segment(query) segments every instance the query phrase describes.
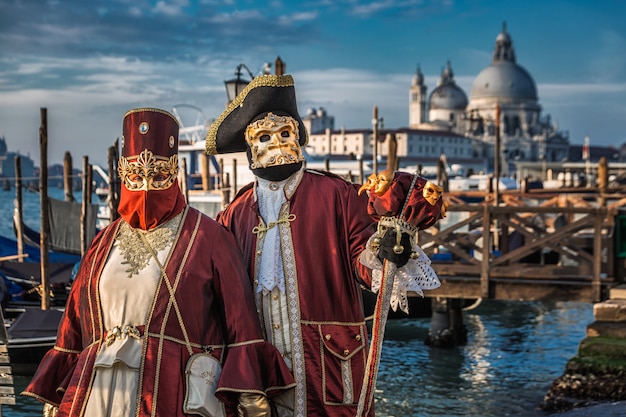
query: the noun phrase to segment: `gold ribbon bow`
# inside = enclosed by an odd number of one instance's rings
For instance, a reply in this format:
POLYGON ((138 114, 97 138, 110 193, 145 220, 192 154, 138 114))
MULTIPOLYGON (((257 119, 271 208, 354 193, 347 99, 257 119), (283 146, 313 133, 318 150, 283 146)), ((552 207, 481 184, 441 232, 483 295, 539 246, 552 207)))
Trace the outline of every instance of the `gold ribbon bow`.
POLYGON ((257 234, 259 238, 262 238, 266 232, 275 226, 282 223, 288 223, 293 221, 297 218, 295 214, 289 214, 273 222, 271 222, 266 225, 261 218, 260 224, 252 229, 252 234, 257 234))

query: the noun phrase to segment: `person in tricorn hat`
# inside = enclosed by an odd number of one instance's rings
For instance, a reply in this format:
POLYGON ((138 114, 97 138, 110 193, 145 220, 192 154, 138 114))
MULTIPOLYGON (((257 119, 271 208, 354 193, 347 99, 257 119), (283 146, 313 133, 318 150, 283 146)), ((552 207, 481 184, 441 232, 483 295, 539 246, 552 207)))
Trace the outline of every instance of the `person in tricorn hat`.
POLYGON ((275 347, 263 340, 253 296, 239 250, 230 234, 218 223, 187 205, 178 185, 178 122, 169 112, 149 107, 128 111, 123 118, 122 151, 118 169, 122 184, 119 212, 121 216, 97 235, 82 261, 59 328, 55 347, 46 354, 32 380, 22 394, 33 397, 45 403, 50 415, 65 416, 180 416, 194 414, 216 416, 270 416, 267 398, 293 386, 293 379, 275 347), (217 377, 220 367, 222 371, 216 393, 204 394, 206 376, 217 377), (200 367, 200 385, 193 377, 196 367, 200 367))
POLYGON ((225 210, 215 218, 229 229, 242 250, 256 297, 258 311, 266 338, 278 348, 296 380, 295 389, 273 400, 276 416, 355 416, 367 355, 367 332, 362 305, 361 284, 368 286, 370 282, 370 271, 359 263, 359 256, 374 231, 374 224, 367 212, 367 196, 358 194, 358 187, 331 173, 305 169, 301 147, 307 143, 307 133, 297 110, 293 78, 289 75, 260 75, 250 83, 209 128, 206 145, 209 155, 247 151, 250 167, 256 178, 254 182, 242 188, 225 210))

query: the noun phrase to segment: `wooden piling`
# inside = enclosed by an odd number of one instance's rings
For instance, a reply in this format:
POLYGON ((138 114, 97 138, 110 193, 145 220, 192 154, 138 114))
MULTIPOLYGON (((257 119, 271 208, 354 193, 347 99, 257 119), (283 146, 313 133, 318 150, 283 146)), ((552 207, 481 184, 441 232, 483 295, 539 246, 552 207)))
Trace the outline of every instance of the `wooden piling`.
POLYGON ((378 107, 374 105, 373 110, 373 115, 372 122, 373 126, 372 137, 372 153, 373 173, 378 176, 378 107))
POLYGON ((20 257, 18 262, 23 262, 22 256, 24 253, 24 241, 22 225, 23 223, 23 206, 22 179, 21 160, 20 156, 15 156, 14 160, 15 168, 16 204, 15 208, 14 225, 16 230, 17 248, 17 253, 20 257))
POLYGON ((210 156, 206 154, 202 154, 200 160, 201 158, 201 168, 200 172, 201 174, 201 178, 202 190, 205 191, 211 190, 210 171, 210 156))
POLYGON ((108 185, 109 189, 108 195, 109 217, 111 223, 119 217, 118 208, 119 204, 120 186, 121 186, 116 168, 119 158, 118 145, 118 141, 116 140, 113 146, 109 147, 108 152, 108 171, 109 181, 108 185))
POLYGON ((88 156, 83 156, 83 165, 82 188, 82 202, 80 224, 80 246, 81 256, 85 255, 87 247, 87 232, 86 228, 87 220, 87 213, 89 205, 90 184, 89 183, 89 171, 90 169, 88 156))
POLYGON ((223 158, 220 158, 219 163, 219 185, 218 189, 220 189, 223 191, 224 187, 225 189, 225 184, 226 174, 224 170, 224 162, 223 158))
POLYGON ((359 179, 359 184, 364 184, 365 179, 364 176, 364 166, 362 158, 361 157, 358 161, 359 179))
POLYGON ((179 184, 181 191, 185 198, 185 202, 189 202, 188 180, 187 169, 186 159, 181 157, 180 164, 180 169, 178 177, 179 179, 179 184))
POLYGON ((72 157, 70 152, 65 152, 64 156, 63 173, 63 178, 65 201, 68 202, 74 202, 75 200, 73 193, 73 176, 72 157))
POLYGON ((222 188, 222 207, 223 209, 227 207, 230 201, 230 184, 229 173, 225 173, 224 176, 224 182, 222 188))
POLYGON ((40 206, 41 210, 40 223, 40 260, 41 282, 41 310, 48 310, 50 305, 49 282, 49 235, 50 227, 49 223, 48 192, 48 162, 47 158, 48 144, 47 113, 47 108, 40 108, 40 114, 41 124, 39 133, 40 141, 40 206))

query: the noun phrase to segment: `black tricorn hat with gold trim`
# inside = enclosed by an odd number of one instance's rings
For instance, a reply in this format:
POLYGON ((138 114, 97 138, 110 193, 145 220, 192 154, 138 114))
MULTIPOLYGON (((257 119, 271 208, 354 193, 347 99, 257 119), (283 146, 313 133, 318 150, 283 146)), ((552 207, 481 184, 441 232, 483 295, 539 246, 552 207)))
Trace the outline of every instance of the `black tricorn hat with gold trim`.
POLYGON ((210 155, 240 152, 245 152, 248 148, 244 134, 247 127, 250 123, 272 112, 278 114, 291 116, 298 122, 299 130, 299 143, 302 147, 308 143, 308 134, 298 113, 293 79, 291 75, 260 75, 252 80, 236 98, 229 104, 227 108, 209 128, 206 138, 206 152, 210 155))

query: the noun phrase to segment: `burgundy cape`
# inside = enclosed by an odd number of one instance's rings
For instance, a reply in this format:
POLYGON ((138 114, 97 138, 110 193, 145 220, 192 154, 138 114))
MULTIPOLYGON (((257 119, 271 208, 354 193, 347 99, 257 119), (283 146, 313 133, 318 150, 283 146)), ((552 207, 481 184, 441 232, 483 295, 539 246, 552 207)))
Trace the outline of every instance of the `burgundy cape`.
MULTIPOLYGON (((175 292, 175 296, 194 353, 202 352, 201 346, 215 346, 212 354, 224 363, 217 394, 226 403, 228 415, 236 416, 235 406, 239 392, 264 392, 270 396, 293 384, 293 380, 279 353, 271 344, 264 342, 247 276, 238 250, 230 234, 216 222, 192 208, 187 208, 183 215, 181 230, 175 241, 171 257, 165 268, 175 292)), ((44 357, 32 380, 22 394, 59 406, 58 416, 82 416, 94 376, 93 363, 106 335, 103 327, 98 284, 101 272, 112 246, 121 221, 117 219, 95 238, 82 262, 70 294, 64 315, 59 326, 56 344, 44 357)), ((139 406, 137 416, 183 416, 183 404, 185 393, 185 368, 189 355, 184 336, 174 310, 170 305, 170 295, 162 277, 159 282, 156 293, 157 298, 142 334, 144 347, 138 390, 139 406)))
MULTIPOLYGON (((296 384, 294 416, 355 416, 367 359, 367 334, 362 303, 361 283, 369 287, 371 283, 371 273, 359 261, 359 255, 365 248, 368 239, 375 231, 373 222, 367 213, 368 196, 358 195, 356 186, 331 173, 305 170, 300 183, 294 191, 294 184, 286 183, 285 190, 289 212, 296 219, 278 224, 280 233, 292 343, 293 371, 296 384)), ((263 235, 252 231, 260 223, 260 214, 253 186, 245 186, 227 208, 216 218, 232 232, 243 253, 250 277, 255 277, 258 262, 257 239, 263 239, 263 235)))

